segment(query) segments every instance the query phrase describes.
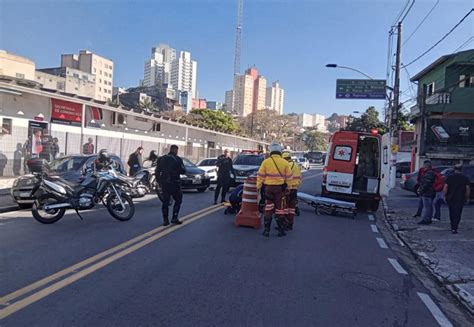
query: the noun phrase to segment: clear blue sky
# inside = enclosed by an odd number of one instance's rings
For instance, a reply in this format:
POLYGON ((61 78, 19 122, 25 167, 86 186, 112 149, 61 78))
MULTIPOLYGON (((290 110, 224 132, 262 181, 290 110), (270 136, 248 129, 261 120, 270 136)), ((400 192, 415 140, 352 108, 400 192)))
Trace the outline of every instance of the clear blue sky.
MULTIPOLYGON (((201 97, 223 101, 225 90, 232 88, 236 11, 236 0, 197 0, 135 1, 114 0, 48 1, 0 0, 0 48, 29 58, 35 61, 38 68, 59 66, 61 53, 76 53, 81 49, 88 49, 115 61, 114 86, 135 86, 143 75, 143 63, 150 53, 151 46, 166 42, 178 50, 188 50, 198 62, 198 89, 201 97)), ((324 68, 326 63, 336 63, 357 68, 376 78, 385 78, 386 69, 388 29, 407 0, 244 0, 242 69, 255 64, 269 83, 278 79, 286 91, 285 112, 303 112, 329 115, 333 112, 350 113, 354 110, 363 110, 372 104, 381 109, 384 101, 335 100, 335 78, 359 78, 358 74, 348 71, 324 68)), ((425 23, 404 47, 402 61, 406 63, 429 47, 450 29, 474 4, 472 0, 441 0, 425 23)), ((409 67, 409 73, 413 75, 441 55, 452 52, 474 34, 474 14, 450 36, 421 60, 409 67)), ((437 0, 417 0, 404 25, 404 37, 408 36, 437 0)), ((407 89, 407 73, 402 71, 402 90, 407 89)), ((474 40, 465 49, 474 48, 474 40)), ((402 98, 411 97, 408 91, 402 98)))

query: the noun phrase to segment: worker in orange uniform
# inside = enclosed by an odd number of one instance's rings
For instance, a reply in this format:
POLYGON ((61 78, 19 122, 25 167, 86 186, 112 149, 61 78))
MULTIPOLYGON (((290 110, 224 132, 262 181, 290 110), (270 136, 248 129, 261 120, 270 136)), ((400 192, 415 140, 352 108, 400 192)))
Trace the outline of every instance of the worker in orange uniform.
POLYGON ((282 147, 278 142, 274 142, 269 146, 270 156, 262 162, 257 175, 257 189, 261 189, 264 184, 265 188, 265 193, 264 228, 263 236, 269 237, 273 213, 274 210, 278 227, 278 237, 286 236, 284 225, 286 213, 285 198, 285 194, 287 190, 288 184, 292 179, 291 168, 287 161, 282 158, 282 147))
POLYGON ((298 164, 291 159, 291 155, 289 151, 283 151, 282 158, 289 162, 292 174, 292 178, 288 184, 288 190, 286 194, 287 213, 286 218, 286 230, 292 230, 296 211, 295 211, 297 203, 297 191, 301 183, 301 170, 298 164))

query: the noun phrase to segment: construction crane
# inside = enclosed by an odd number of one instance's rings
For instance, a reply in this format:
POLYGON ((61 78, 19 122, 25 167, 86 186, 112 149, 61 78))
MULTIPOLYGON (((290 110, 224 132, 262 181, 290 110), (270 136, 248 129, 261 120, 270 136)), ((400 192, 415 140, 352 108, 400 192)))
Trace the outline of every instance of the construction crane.
POLYGON ((242 26, 243 4, 243 0, 237 0, 237 19, 236 32, 235 47, 234 68, 234 76, 240 74, 240 68, 241 46, 241 42, 242 26))

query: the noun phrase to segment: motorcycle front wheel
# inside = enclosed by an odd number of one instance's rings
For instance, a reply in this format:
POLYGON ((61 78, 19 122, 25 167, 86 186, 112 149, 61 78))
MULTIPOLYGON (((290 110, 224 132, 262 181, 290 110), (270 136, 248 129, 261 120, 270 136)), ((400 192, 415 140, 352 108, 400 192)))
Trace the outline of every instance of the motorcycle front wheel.
POLYGON ((108 197, 106 205, 108 212, 116 219, 120 221, 128 221, 133 217, 134 213, 134 205, 132 199, 129 195, 123 193, 119 195, 124 205, 124 208, 116 194, 112 194, 108 197))
POLYGON ((45 224, 51 224, 56 222, 60 220, 64 216, 66 209, 64 208, 52 209, 48 210, 44 210, 43 207, 46 204, 51 204, 57 202, 54 198, 48 198, 43 200, 41 205, 39 202, 39 200, 35 201, 32 206, 32 214, 35 219, 39 222, 45 224))

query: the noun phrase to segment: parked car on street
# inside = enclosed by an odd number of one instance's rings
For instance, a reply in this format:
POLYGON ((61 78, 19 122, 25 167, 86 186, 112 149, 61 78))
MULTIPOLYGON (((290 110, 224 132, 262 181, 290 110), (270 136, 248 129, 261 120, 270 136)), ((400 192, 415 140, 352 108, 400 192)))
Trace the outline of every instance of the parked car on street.
POLYGON ((396 177, 399 178, 404 174, 410 173, 411 162, 407 161, 403 161, 405 162, 398 162, 395 164, 396 168, 396 177))
POLYGON ((199 161, 196 165, 198 167, 203 170, 209 175, 211 183, 216 183, 217 181, 217 170, 216 166, 217 162, 217 157, 213 157, 215 158, 206 158, 199 161))
MULTIPOLYGON (((418 188, 419 186, 417 180, 418 175, 418 171, 410 173, 402 174, 401 179, 400 185, 402 189, 412 192, 413 192, 418 195, 418 188)), ((451 166, 438 166, 434 168, 441 172, 442 171, 448 168, 451 168, 451 166)))
POLYGON ((210 178, 208 174, 202 169, 201 169, 189 160, 182 157, 184 165, 186 169, 186 173, 180 176, 180 181, 182 189, 195 189, 199 192, 204 192, 210 185, 210 178))
MULTIPOLYGON (((470 202, 474 202, 474 165, 463 165, 462 172, 469 180, 470 182, 470 191, 471 189, 470 196, 470 202)), ((445 179, 446 178, 454 173, 454 168, 448 168, 444 170, 441 173, 445 179)))
POLYGON ((234 160, 233 165, 235 173, 235 177, 234 180, 235 184, 242 184, 247 177, 253 174, 257 173, 260 166, 264 159, 264 155, 260 154, 240 153, 234 160))
MULTIPOLYGON (((73 155, 67 156, 51 161, 48 166, 48 175, 58 177, 70 182, 77 183, 83 178, 86 168, 91 167, 97 157, 97 153, 91 155, 73 155)), ((33 174, 26 174, 15 179, 11 189, 11 195, 20 208, 29 208, 35 200, 31 193, 35 185, 39 182, 33 174)), ((123 163, 119 157, 115 155, 111 155, 111 159, 115 164, 117 168, 121 173, 126 174, 123 163)))
POLYGON ((298 157, 300 158, 296 158, 295 161, 296 162, 299 164, 302 169, 310 170, 310 164, 308 159, 303 157, 298 157))

